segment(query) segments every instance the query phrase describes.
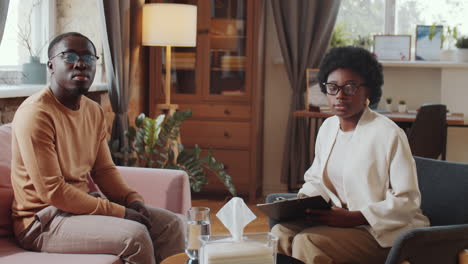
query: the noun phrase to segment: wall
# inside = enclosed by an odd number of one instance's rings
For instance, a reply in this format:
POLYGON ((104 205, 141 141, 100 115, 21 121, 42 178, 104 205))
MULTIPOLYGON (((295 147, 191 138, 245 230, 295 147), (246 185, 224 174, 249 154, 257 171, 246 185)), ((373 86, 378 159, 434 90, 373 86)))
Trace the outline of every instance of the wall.
POLYGON ((0 98, 0 125, 7 123, 10 123, 13 119, 14 114, 19 105, 27 98, 22 97, 24 98, 0 98))
MULTIPOLYGON (((0 125, 13 122, 12 121, 15 113, 20 104, 28 97, 16 97, 14 98, 0 98, 0 125)), ((90 92, 87 96, 99 103, 103 107, 104 111, 109 112, 110 110, 110 105, 109 98, 106 91, 100 91, 98 92, 90 92)))

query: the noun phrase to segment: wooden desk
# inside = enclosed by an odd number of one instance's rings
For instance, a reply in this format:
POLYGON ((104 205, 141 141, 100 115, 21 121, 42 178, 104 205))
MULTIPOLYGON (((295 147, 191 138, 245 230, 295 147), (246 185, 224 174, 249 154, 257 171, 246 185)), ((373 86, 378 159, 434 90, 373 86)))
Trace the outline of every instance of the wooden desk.
MULTIPOLYGON (((302 110, 293 112, 293 116, 298 117, 303 117, 311 119, 313 118, 315 122, 314 139, 315 140, 317 136, 319 127, 319 120, 323 122, 323 120, 333 115, 331 111, 313 112, 306 110, 302 110)), ((416 117, 416 113, 410 112, 411 113, 388 112, 381 112, 379 113, 386 116, 390 119, 399 124, 405 128, 409 128, 411 124, 415 121, 416 117)), ((449 115, 447 115, 447 126, 460 127, 468 127, 468 124, 464 123, 464 113, 452 113, 449 115)), ((444 149, 442 153, 442 159, 445 160, 446 156, 446 149, 444 149)), ((309 123, 309 132, 310 128, 311 123, 309 123)), ((445 142, 447 140, 445 137, 445 142)))
MULTIPOLYGON (((381 112, 380 114, 384 115, 395 122, 409 122, 411 123, 415 121, 416 117, 416 113, 409 113, 387 112, 381 112)), ((333 115, 331 111, 319 112, 312 112, 305 110, 301 110, 293 112, 293 116, 298 117, 306 117, 320 119, 325 119, 333 115)), ((447 116, 447 125, 449 126, 464 125, 464 117, 463 113, 453 113, 447 116)))

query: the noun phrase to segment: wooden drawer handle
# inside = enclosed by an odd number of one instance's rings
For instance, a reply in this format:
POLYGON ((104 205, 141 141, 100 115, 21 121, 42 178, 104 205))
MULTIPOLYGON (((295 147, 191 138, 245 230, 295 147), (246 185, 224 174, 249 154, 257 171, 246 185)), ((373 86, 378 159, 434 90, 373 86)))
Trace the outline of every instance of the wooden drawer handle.
POLYGON ((231 137, 230 133, 227 131, 224 132, 224 137, 229 138, 231 137))
POLYGON ((231 113, 229 109, 225 109, 224 112, 225 115, 230 115, 231 113))

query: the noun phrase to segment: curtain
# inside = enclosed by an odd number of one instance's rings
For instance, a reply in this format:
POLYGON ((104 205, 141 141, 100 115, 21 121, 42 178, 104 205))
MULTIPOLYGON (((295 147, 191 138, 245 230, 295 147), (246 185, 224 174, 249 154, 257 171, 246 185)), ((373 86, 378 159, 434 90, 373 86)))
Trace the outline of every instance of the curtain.
POLYGON ((6 22, 8 11, 9 4, 9 0, 2 0, 4 1, 0 1, 0 45, 2 40, 2 39, 6 22))
POLYGON ((119 140, 121 150, 128 145, 128 141, 123 133, 128 129, 128 107, 132 89, 132 84, 134 84, 136 78, 136 74, 139 70, 143 55, 141 48, 141 10, 145 0, 100 0, 99 5, 101 16, 101 28, 103 32, 103 36, 104 58, 106 66, 106 75, 111 106, 115 116, 112 127, 111 140, 119 140))
POLYGON ((341 0, 271 0, 276 27, 280 46, 292 91, 292 97, 289 108, 290 113, 288 119, 281 178, 282 183, 288 183, 290 190, 302 182, 304 174, 309 165, 310 155, 308 150, 309 142, 309 122, 304 118, 296 118, 292 116, 292 112, 304 108, 304 94, 306 87, 306 68, 317 68, 327 49, 336 20, 341 0))

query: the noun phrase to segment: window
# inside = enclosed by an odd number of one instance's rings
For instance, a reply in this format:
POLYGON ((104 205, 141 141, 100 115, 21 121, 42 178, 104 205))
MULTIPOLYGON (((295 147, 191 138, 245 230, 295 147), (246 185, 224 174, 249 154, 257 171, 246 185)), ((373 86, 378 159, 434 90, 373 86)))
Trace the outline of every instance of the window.
MULTIPOLYGON (((464 0, 444 0, 438 1, 416 0, 396 0, 396 34, 409 34, 415 36, 416 25, 430 25, 434 24, 453 27, 457 26, 458 33, 461 35, 468 35, 468 25, 466 22, 466 14, 468 14, 468 1, 464 0)), ((450 45, 444 48, 453 48, 454 43, 446 43, 450 45)))
POLYGON ((344 32, 346 32, 347 37, 354 39, 360 36, 366 36, 384 33, 385 4, 385 0, 342 0, 336 23, 336 27, 341 27, 344 32))
POLYGON ((413 44, 417 25, 429 25, 436 24, 453 27, 456 25, 460 35, 468 35, 468 23, 465 23, 468 12, 468 1, 464 0, 442 0, 438 1, 416 0, 342 0, 337 19, 335 30, 341 32, 341 36, 346 40, 345 45, 354 44, 353 42, 357 40, 359 36, 364 37, 372 38, 374 34, 412 34, 413 44))
POLYGON ((43 64, 47 59, 46 52, 48 39, 51 35, 52 29, 49 25, 54 25, 53 19, 55 18, 55 0, 10 0, 4 33, 0 47, 0 83, 7 84, 18 84, 21 80, 21 65, 29 61, 31 56, 38 56, 43 64))

